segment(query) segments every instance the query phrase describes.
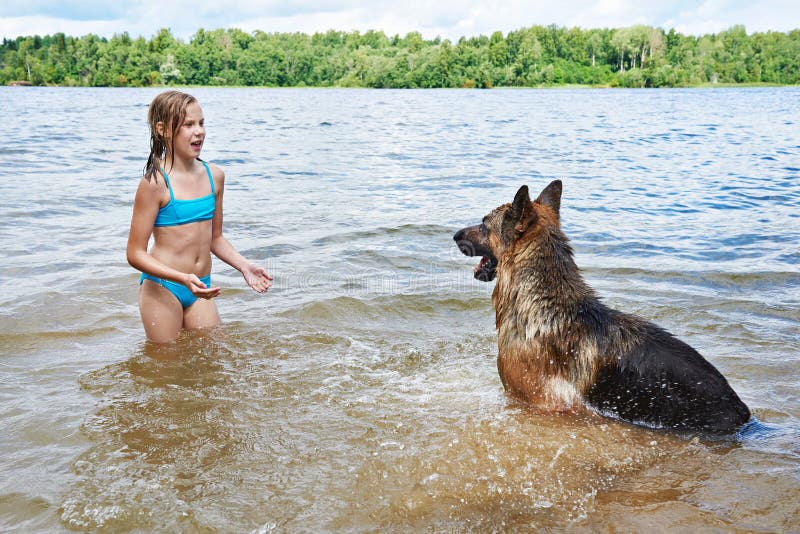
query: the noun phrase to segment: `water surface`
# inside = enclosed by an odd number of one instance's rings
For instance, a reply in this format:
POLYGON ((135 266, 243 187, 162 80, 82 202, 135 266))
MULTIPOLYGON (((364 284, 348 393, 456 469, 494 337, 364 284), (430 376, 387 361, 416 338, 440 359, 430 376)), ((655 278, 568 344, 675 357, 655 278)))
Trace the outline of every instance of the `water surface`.
POLYGON ((28 531, 294 531, 616 529, 787 531, 800 525, 800 378, 798 374, 800 318, 800 89, 418 91, 197 89, 209 130, 203 156, 226 170, 225 234, 245 255, 266 265, 275 277, 275 288, 264 297, 247 290, 238 273, 216 261, 212 275, 224 290, 217 303, 226 324, 217 330, 187 333, 167 348, 146 344, 136 308, 137 274, 124 261, 132 199, 148 150, 146 111, 155 89, 0 88, 0 240, 0 527, 28 531), (725 441, 646 429, 596 417, 537 414, 505 398, 497 373, 491 286, 471 279, 472 260, 456 251, 451 235, 509 200, 523 183, 536 192, 556 177, 563 180, 562 221, 586 278, 611 306, 651 318, 694 346, 722 371, 762 424, 725 441))

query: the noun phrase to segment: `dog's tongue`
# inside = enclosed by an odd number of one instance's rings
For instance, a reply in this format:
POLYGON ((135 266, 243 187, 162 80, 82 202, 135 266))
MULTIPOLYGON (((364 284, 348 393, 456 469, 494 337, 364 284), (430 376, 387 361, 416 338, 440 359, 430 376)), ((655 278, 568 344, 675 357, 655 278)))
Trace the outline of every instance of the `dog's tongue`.
POLYGON ((477 273, 478 271, 482 270, 485 265, 490 261, 488 257, 487 256, 483 256, 480 261, 478 265, 473 268, 473 271, 477 273))

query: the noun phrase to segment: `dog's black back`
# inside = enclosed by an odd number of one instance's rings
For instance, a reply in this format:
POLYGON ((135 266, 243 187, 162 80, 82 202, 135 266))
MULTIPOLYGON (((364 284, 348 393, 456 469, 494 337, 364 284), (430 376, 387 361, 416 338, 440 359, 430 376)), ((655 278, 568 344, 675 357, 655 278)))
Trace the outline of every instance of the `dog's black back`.
POLYGON ((622 329, 636 332, 626 350, 614 353, 616 347, 607 347, 613 354, 607 354, 606 364, 599 367, 594 383, 583 396, 588 404, 602 413, 637 423, 678 429, 701 430, 714 433, 735 431, 750 419, 750 412, 719 371, 693 348, 661 328, 638 318, 607 309, 605 317, 622 329))

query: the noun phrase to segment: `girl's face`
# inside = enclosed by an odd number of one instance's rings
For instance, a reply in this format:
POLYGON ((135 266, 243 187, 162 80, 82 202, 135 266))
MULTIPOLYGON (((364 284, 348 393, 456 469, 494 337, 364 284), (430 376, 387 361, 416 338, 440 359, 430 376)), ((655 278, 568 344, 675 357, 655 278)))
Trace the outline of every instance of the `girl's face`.
POLYGON ((174 133, 174 147, 175 157, 183 159, 193 159, 199 157, 201 152, 206 132, 205 133, 204 119, 201 107, 197 102, 187 105, 185 116, 183 122, 178 125, 177 129, 174 133))

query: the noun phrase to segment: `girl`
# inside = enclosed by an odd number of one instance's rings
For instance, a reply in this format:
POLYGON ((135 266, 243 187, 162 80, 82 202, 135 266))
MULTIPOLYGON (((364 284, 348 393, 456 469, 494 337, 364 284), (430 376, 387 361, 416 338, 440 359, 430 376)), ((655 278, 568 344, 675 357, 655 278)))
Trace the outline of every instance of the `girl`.
POLYGON ((210 285, 211 253, 241 272, 249 286, 259 293, 267 291, 272 285, 272 278, 263 267, 254 265, 241 256, 222 234, 223 214, 224 173, 220 168, 208 164, 199 158, 205 137, 204 117, 199 104, 193 96, 177 91, 167 91, 155 97, 149 108, 148 119, 151 136, 149 157, 136 193, 127 248, 127 261, 141 273, 139 295, 139 308, 147 338, 157 342, 175 341, 182 329, 209 327, 221 324, 217 309, 212 299, 220 294, 220 288, 210 285), (151 234, 154 239, 153 248, 147 250, 151 234))

